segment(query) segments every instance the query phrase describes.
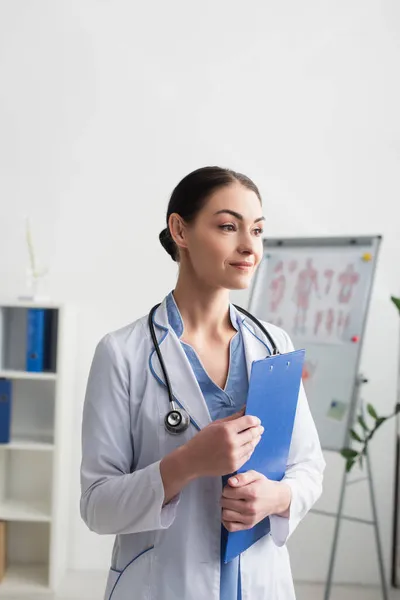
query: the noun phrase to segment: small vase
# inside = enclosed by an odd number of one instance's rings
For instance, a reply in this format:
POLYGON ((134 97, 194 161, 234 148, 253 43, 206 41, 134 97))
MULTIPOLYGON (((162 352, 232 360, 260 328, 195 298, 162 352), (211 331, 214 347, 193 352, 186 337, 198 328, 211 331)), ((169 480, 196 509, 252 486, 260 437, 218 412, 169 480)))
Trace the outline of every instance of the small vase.
POLYGON ((18 300, 23 301, 28 301, 36 303, 44 302, 48 302, 50 298, 42 293, 43 284, 45 279, 46 279, 46 275, 39 276, 35 276, 35 275, 29 266, 26 271, 26 291, 22 294, 18 296, 18 300))

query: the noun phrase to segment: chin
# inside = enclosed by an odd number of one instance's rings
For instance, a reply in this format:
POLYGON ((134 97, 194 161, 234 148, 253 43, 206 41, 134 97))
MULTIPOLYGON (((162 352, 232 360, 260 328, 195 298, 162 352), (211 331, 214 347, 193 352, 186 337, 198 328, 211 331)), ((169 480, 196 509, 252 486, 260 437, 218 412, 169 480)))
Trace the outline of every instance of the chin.
POLYGON ((231 281, 227 287, 231 290, 243 290, 248 288, 251 284, 252 278, 244 278, 240 279, 236 279, 235 281, 231 281))

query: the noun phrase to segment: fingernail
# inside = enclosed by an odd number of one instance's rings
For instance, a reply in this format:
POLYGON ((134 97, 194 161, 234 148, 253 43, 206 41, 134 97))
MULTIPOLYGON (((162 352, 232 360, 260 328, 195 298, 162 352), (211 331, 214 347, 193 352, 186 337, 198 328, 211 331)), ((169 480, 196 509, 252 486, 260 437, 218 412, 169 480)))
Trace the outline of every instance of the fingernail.
POLYGON ((261 428, 261 435, 265 430, 263 426, 262 425, 261 428))
POLYGON ((238 478, 236 477, 232 477, 230 480, 230 482, 234 484, 235 486, 238 482, 238 478))

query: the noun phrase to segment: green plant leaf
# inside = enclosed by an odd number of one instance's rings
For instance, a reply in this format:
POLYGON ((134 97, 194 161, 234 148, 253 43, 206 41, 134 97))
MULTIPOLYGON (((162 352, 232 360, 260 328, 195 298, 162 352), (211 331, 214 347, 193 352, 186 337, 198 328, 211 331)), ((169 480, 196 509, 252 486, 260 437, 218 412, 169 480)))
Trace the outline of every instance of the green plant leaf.
POLYGON ((399 298, 392 296, 391 295, 391 299, 394 304, 400 313, 400 298, 399 298))
POLYGON ((372 404, 368 404, 367 406, 367 410, 371 417, 372 417, 376 420, 379 418, 377 414, 375 409, 372 404))
MULTIPOLYGON (((379 417, 375 408, 371 403, 367 403, 367 414, 376 422, 370 428, 367 424, 363 414, 360 414, 357 418, 357 422, 361 427, 363 431, 360 435, 355 429, 349 429, 350 438, 353 440, 363 444, 358 452, 351 448, 345 448, 341 449, 340 453, 346 460, 346 471, 349 472, 357 460, 363 469, 363 457, 367 457, 367 449, 368 445, 378 428, 387 420, 400 413, 400 401, 395 406, 394 413, 385 417, 379 417)), ((400 297, 391 296, 391 300, 400 315, 400 297)))
POLYGON ((358 421, 362 428, 366 431, 370 431, 368 426, 366 424, 364 419, 361 415, 358 417, 358 421))
POLYGON ((352 438, 353 439, 359 442, 363 442, 362 438, 359 435, 354 429, 350 430, 350 434, 352 438))
POLYGON ((358 454, 358 452, 350 448, 344 448, 341 450, 341 454, 344 458, 351 459, 355 458, 358 454))

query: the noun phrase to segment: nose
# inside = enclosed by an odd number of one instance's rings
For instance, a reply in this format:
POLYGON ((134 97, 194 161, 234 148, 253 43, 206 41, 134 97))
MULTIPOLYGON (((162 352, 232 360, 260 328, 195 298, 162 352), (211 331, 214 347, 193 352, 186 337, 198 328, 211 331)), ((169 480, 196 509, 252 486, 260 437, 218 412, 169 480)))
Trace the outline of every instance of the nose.
POLYGON ((238 248, 238 252, 242 255, 246 256, 254 254, 256 249, 257 239, 252 234, 245 232, 241 237, 238 248))

